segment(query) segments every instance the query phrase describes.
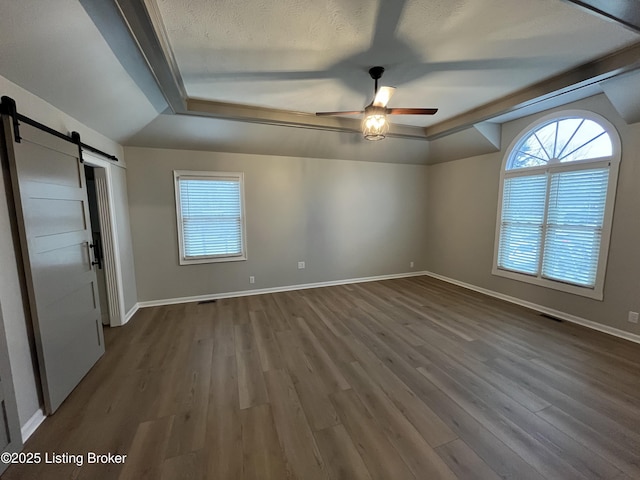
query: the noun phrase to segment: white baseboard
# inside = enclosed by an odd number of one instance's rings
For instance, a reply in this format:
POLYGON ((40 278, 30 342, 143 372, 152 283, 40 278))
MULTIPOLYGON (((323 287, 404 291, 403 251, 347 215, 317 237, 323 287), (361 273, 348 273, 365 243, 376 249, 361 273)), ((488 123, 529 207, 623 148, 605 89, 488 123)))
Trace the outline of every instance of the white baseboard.
POLYGON ((428 272, 421 271, 366 277, 347 279, 332 281, 293 285, 240 291, 184 297, 138 302, 137 306, 141 308, 144 307, 159 306, 213 300, 228 298, 292 291, 306 289, 368 282, 384 280, 428 275, 428 272))
POLYGON ((23 443, 25 443, 28 439, 36 430, 42 423, 46 419, 46 415, 42 409, 38 409, 34 414, 21 428, 21 434, 23 443))
POLYGON ((431 277, 475 291, 483 294, 515 304, 561 319, 621 338, 640 344, 640 335, 635 334, 602 324, 567 313, 497 292, 453 279, 433 272, 425 271, 424 274, 431 277))
POLYGON ((136 303, 125 315, 123 324, 121 325, 124 325, 133 317, 140 307, 140 303, 136 303))

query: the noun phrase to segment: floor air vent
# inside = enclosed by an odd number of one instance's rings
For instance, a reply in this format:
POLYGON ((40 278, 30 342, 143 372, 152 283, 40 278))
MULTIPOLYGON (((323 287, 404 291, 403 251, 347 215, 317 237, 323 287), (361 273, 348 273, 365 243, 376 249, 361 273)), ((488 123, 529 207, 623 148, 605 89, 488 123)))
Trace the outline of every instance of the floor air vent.
POLYGON ((559 318, 553 316, 545 313, 540 313, 540 316, 553 320, 560 323, 564 321, 563 320, 559 318))

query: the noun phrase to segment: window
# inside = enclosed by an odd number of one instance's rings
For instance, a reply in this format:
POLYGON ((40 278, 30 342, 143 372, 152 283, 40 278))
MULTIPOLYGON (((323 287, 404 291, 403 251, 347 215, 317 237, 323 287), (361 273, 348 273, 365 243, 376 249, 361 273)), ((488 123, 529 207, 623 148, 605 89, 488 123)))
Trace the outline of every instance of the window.
POLYGON ((501 186, 493 273, 502 276, 598 299, 602 297, 620 152, 619 138, 612 125, 603 118, 589 112, 567 112, 563 115, 543 118, 516 138, 508 150, 501 176, 501 186))
POLYGON ((219 262, 246 260, 244 202, 242 173, 174 171, 180 264, 219 262))

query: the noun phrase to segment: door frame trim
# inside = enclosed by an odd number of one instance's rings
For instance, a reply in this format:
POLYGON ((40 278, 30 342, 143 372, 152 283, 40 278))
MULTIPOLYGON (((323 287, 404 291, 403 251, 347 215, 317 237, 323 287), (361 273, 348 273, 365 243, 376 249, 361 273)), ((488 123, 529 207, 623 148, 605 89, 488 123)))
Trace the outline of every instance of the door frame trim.
POLYGON ((100 216, 103 247, 105 260, 104 265, 106 278, 107 302, 109 306, 109 326, 114 327, 123 325, 127 322, 124 299, 123 276, 120 261, 120 249, 114 204, 113 175, 113 168, 122 168, 110 162, 85 151, 83 157, 85 164, 101 170, 96 170, 96 180, 103 176, 104 184, 100 187, 96 184, 96 189, 100 188, 103 192, 98 192, 97 199, 100 216))

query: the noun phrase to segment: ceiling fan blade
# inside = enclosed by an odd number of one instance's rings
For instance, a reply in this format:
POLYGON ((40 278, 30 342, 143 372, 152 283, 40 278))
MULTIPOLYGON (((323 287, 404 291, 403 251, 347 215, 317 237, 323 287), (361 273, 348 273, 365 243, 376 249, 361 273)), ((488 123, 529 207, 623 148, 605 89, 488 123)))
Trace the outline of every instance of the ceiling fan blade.
POLYGON ((396 115, 433 115, 439 110, 436 108, 387 108, 387 114, 396 115))
POLYGON ((356 115, 364 113, 363 111, 339 111, 335 112, 316 112, 315 116, 333 116, 352 115, 356 115))
POLYGON ((372 105, 378 107, 386 107, 395 90, 395 87, 382 86, 378 90, 374 99, 372 105))

